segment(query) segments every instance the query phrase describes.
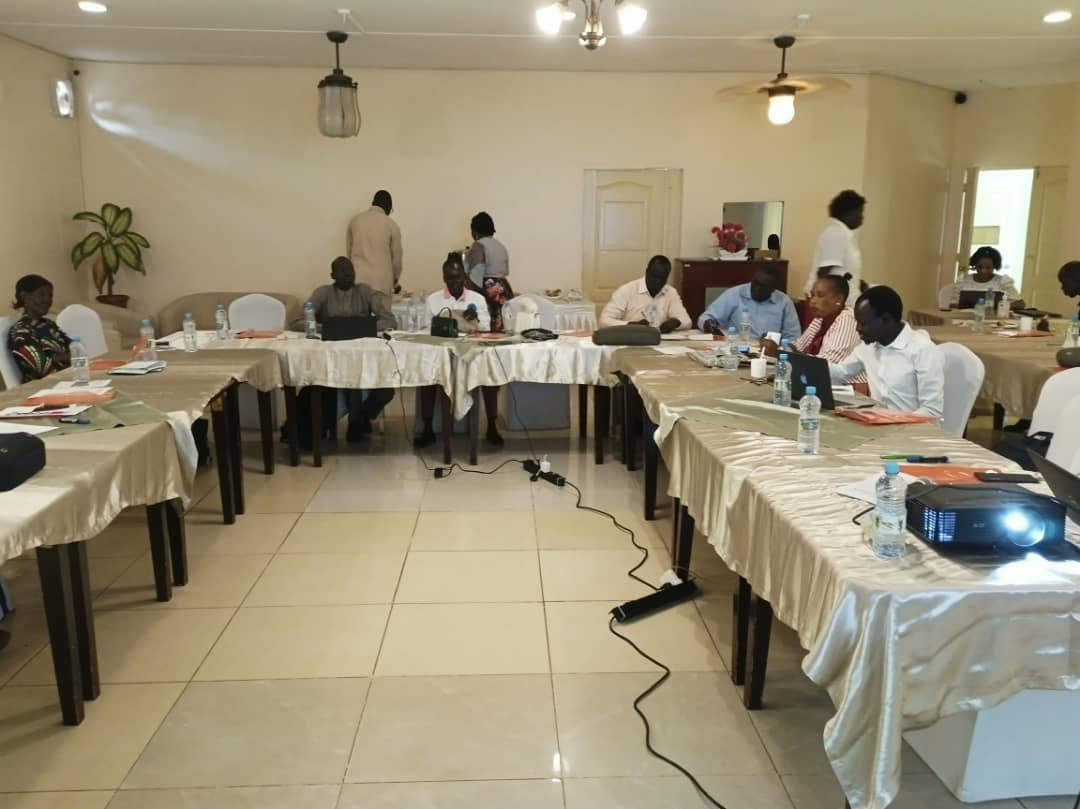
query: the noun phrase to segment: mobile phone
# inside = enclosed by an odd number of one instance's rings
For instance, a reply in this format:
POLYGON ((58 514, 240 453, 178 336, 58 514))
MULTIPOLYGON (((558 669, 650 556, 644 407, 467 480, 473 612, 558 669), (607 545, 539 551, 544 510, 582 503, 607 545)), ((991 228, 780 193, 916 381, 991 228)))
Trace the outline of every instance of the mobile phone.
POLYGON ((1008 473, 988 471, 975 472, 975 476, 978 480, 989 483, 1039 483, 1039 479, 1032 475, 1024 473, 1008 473))

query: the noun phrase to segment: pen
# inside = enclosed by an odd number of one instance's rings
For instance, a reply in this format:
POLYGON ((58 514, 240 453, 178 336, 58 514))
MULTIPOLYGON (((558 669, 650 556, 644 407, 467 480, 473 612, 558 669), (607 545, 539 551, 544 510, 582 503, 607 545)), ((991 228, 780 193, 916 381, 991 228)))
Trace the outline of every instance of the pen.
POLYGON ((879 457, 883 460, 888 460, 905 461, 909 463, 949 463, 949 458, 946 456, 931 456, 915 455, 896 454, 892 455, 884 455, 879 457))
POLYGON ((64 424, 87 425, 91 424, 90 419, 73 417, 60 417, 59 422, 64 424))

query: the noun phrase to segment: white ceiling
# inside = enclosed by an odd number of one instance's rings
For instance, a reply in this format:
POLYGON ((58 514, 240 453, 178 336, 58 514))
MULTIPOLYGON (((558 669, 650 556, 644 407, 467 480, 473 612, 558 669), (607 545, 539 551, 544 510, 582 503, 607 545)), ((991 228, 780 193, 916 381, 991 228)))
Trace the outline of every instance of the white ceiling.
MULTIPOLYGON (((580 0, 570 0, 579 15, 556 41, 537 35, 532 11, 545 0, 107 0, 107 15, 89 15, 77 10, 76 0, 0 0, 0 33, 76 59, 119 62, 226 64, 328 67, 333 54, 322 33, 343 24, 335 9, 348 6, 367 33, 344 46, 343 63, 355 67, 408 68, 637 71, 715 71, 776 73, 778 58, 770 39, 779 32, 796 32, 800 40, 789 58, 793 74, 883 72, 956 90, 1080 81, 1080 0, 654 0, 636 0, 649 9, 650 17, 642 34, 629 40, 612 35, 606 48, 591 54, 575 44, 583 14, 580 0), (1042 14, 1058 7, 1074 10, 1078 18, 1056 27, 1042 23, 1042 14), (811 13, 812 21, 800 30, 794 17, 811 13)), ((604 0, 602 15, 611 35, 617 30, 612 0, 604 0)))

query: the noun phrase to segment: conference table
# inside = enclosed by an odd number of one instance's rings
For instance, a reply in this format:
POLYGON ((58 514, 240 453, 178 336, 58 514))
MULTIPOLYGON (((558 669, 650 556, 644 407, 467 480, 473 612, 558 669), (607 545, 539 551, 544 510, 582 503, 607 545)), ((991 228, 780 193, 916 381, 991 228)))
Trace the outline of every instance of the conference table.
POLYGON ((1075 793, 1075 747, 1061 744, 1047 751, 1029 725, 1048 729, 1058 716, 1076 716, 1080 674, 1080 553, 1058 560, 1031 554, 1010 560, 942 556, 910 536, 904 560, 880 561, 868 547, 866 519, 855 521, 870 505, 837 493, 840 486, 868 482, 881 473, 883 455, 901 452, 948 456, 955 466, 1008 467, 1006 460, 934 426, 863 427, 828 413, 823 419, 821 455, 800 455, 793 439, 798 411, 771 406, 771 391, 740 374, 705 368, 688 357, 664 356, 649 349, 623 349, 611 364, 636 387, 646 418, 646 430, 670 474, 668 493, 675 499, 676 523, 673 552, 677 574, 688 575, 694 531, 699 531, 740 580, 733 609, 732 679, 744 687, 744 704, 761 709, 771 624, 774 616, 795 630, 806 650, 803 671, 829 693, 837 712, 824 731, 824 749, 853 809, 886 807, 899 792, 902 739, 917 743, 916 729, 944 727, 950 720, 977 710, 975 723, 1012 703, 1052 691, 1053 713, 1018 723, 1010 738, 1058 767, 1056 774, 1039 773, 1041 794, 1075 793))
MULTIPOLYGON (((0 494, 0 564, 34 549, 37 558, 55 674, 64 724, 78 725, 84 717, 84 702, 100 695, 86 544, 104 530, 124 509, 145 505, 157 600, 169 601, 173 587, 188 583, 184 510, 190 500, 196 469, 196 453, 190 427, 208 406, 213 416, 225 522, 232 522, 244 510, 239 431, 236 427, 235 387, 245 381, 266 392, 281 384, 277 358, 266 352, 244 354, 232 353, 171 358, 165 372, 139 377, 111 377, 118 397, 79 415, 91 423, 62 425, 54 420, 29 420, 25 423, 58 428, 41 435, 46 451, 46 467, 14 490, 0 494)), ((31 395, 73 377, 69 371, 0 393, 0 408, 21 404, 31 395)))

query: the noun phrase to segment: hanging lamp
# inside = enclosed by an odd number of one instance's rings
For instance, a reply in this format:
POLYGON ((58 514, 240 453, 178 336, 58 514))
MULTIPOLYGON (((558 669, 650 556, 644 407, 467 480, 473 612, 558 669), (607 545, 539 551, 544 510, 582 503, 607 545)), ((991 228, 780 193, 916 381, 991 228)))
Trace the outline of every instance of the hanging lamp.
POLYGON ((357 95, 358 84, 340 68, 340 46, 348 40, 348 34, 342 31, 331 31, 326 34, 329 41, 334 43, 336 66, 332 73, 319 82, 319 103, 318 120, 320 132, 325 136, 336 138, 356 137, 362 125, 357 95))

